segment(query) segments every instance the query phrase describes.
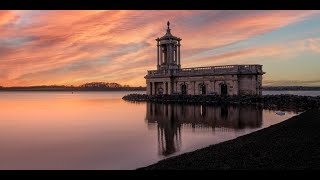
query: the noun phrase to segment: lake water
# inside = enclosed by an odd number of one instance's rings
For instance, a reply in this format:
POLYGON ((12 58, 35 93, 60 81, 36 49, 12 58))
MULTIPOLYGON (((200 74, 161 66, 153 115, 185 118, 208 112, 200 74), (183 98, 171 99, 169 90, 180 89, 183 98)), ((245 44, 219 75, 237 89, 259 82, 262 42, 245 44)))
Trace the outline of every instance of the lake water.
POLYGON ((190 105, 169 105, 149 103, 135 103, 127 102, 121 99, 125 94, 134 92, 77 92, 73 94, 69 92, 0 92, 0 169, 133 169, 152 164, 162 159, 198 149, 213 144, 236 138, 237 137, 283 121, 297 114, 297 112, 286 112, 283 116, 278 115, 273 111, 260 109, 253 107, 210 106, 190 105))

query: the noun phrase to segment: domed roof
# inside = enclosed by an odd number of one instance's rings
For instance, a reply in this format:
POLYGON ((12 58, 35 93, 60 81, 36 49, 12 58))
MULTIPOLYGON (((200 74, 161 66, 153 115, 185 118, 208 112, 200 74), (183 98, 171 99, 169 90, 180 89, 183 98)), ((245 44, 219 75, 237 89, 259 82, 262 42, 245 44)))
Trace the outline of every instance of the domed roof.
POLYGON ((181 40, 181 39, 177 37, 172 35, 170 30, 171 30, 169 26, 170 26, 170 22, 168 20, 167 25, 168 26, 167 29, 166 34, 160 38, 158 39, 161 40, 170 40, 168 39, 177 40, 181 40))

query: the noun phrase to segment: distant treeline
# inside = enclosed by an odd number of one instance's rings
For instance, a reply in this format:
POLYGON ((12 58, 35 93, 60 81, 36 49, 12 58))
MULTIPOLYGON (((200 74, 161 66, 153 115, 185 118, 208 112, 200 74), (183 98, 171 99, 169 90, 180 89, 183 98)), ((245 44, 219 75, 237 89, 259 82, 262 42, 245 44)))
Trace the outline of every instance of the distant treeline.
POLYGON ((16 87, 6 87, 0 86, 0 91, 145 91, 147 87, 140 87, 142 86, 136 87, 131 87, 128 85, 123 85, 123 86, 117 83, 93 82, 89 83, 86 83, 82 85, 78 86, 57 85, 53 85, 45 86, 47 85, 39 86, 32 86, 22 87, 24 86, 16 87))
MULTIPOLYGON (((40 86, 30 86, 24 87, 26 86, 14 87, 6 87, 0 86, 0 91, 146 91, 146 87, 138 86, 140 87, 131 87, 128 85, 121 85, 117 83, 111 82, 112 83, 104 82, 89 82, 91 83, 87 83, 77 86, 58 85, 40 86)), ((275 90, 280 91, 288 91, 286 90, 296 91, 300 90, 305 91, 320 91, 320 87, 314 86, 264 86, 262 89, 266 91, 271 91, 275 90)))
POLYGON ((289 90, 294 91, 320 91, 320 87, 314 86, 264 86, 262 89, 266 91, 274 91, 272 90, 283 91, 281 90, 285 91, 289 90))

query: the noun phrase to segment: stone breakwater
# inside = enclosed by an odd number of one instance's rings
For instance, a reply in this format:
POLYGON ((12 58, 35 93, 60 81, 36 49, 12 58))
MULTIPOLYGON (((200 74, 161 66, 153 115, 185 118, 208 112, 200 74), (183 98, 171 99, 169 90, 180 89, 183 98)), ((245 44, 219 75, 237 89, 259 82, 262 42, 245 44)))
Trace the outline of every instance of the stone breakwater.
POLYGON ((191 104, 214 105, 252 105, 261 106, 267 109, 275 109, 290 110, 294 109, 297 110, 320 109, 320 96, 313 97, 309 96, 287 95, 274 95, 252 96, 229 96, 207 95, 157 95, 135 94, 130 94, 121 98, 127 101, 138 102, 145 102, 168 103, 176 103, 191 104))

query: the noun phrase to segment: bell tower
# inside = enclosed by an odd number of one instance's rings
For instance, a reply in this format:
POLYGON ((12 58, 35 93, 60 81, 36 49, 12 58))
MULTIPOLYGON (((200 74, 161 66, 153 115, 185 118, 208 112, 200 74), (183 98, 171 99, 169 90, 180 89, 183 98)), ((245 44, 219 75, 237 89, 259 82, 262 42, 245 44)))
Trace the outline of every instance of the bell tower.
POLYGON ((156 38, 157 44, 157 70, 159 70, 180 69, 181 68, 180 59, 180 45, 181 47, 180 41, 183 40, 173 35, 172 36, 170 27, 170 23, 168 20, 167 25, 167 27, 166 34, 160 38, 156 38))

